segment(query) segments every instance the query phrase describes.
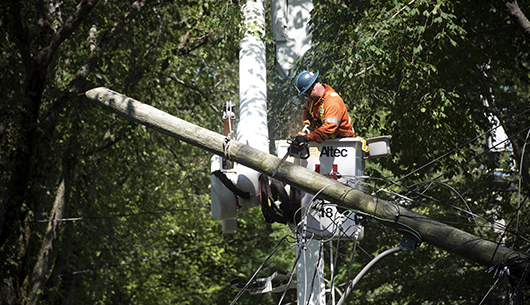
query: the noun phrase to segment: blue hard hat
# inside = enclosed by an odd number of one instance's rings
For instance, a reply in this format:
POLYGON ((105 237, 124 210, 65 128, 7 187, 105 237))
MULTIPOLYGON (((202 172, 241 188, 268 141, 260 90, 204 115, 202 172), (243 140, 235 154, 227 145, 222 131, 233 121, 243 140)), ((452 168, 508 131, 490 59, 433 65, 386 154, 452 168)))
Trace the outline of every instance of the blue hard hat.
POLYGON ((295 80, 295 86, 299 92, 298 96, 299 96, 305 93, 314 83, 317 79, 319 75, 319 72, 314 73, 309 71, 304 71, 300 73, 299 73, 295 80))

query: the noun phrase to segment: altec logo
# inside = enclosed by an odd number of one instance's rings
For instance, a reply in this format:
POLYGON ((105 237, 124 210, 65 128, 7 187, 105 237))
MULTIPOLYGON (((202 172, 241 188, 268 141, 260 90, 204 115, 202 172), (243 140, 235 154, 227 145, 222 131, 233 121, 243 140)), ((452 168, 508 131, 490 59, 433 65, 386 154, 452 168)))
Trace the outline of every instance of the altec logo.
POLYGON ((310 154, 310 156, 319 157, 325 156, 328 157, 347 157, 349 151, 345 148, 341 149, 335 148, 332 146, 325 146, 323 147, 322 148, 322 152, 320 152, 318 147, 311 147, 309 148, 310 154))
POLYGON ((333 157, 347 157, 348 153, 348 150, 344 148, 342 149, 335 148, 332 146, 323 146, 322 149, 320 156, 333 157))
POLYGON ((311 147, 309 148, 310 156, 316 157, 319 157, 319 152, 318 147, 311 147))

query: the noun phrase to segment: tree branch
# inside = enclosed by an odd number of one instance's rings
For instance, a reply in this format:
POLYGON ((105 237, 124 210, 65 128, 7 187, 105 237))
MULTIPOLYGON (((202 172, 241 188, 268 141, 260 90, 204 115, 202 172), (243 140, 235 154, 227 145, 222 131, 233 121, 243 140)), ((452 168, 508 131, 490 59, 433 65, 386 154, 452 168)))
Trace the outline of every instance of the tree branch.
POLYGON ((22 5, 17 1, 8 7, 13 17, 14 27, 19 49, 21 53, 23 63, 26 71, 30 71, 31 63, 31 57, 28 28, 26 24, 22 18, 19 7, 22 5))
POLYGON ((97 2, 97 0, 82 0, 78 5, 70 17, 69 17, 52 38, 48 46, 43 51, 39 53, 37 60, 39 62, 49 63, 51 59, 54 55, 56 51, 59 47, 78 27, 84 19, 90 12, 93 8, 97 2))
POLYGON ((510 16, 515 22, 526 38, 526 39, 530 41, 530 22, 526 17, 524 13, 521 10, 516 0, 504 0, 504 2, 508 10, 510 16))
MULTIPOLYGON (((141 0, 133 3, 129 12, 125 15, 121 21, 114 24, 115 25, 100 36, 102 37, 98 43, 92 40, 90 42, 91 54, 87 61, 77 72, 74 77, 63 91, 60 96, 47 110, 40 120, 39 128, 42 129, 44 134, 53 127, 53 124, 60 113, 71 99, 73 94, 76 94, 81 88, 83 83, 91 72, 96 68, 99 61, 104 54, 108 46, 115 42, 114 35, 118 30, 123 28, 127 24, 129 24, 134 17, 137 16, 145 5, 146 0, 141 0)), ((88 35, 94 35, 93 33, 88 35)))

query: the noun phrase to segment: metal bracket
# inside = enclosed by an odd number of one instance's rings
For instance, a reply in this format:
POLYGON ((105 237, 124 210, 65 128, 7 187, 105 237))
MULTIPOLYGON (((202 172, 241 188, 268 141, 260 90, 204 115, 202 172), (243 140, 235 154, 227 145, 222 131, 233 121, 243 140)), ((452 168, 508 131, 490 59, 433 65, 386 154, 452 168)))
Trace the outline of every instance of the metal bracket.
POLYGON ((420 245, 422 241, 420 236, 414 232, 409 230, 403 229, 397 229, 397 231, 403 234, 402 240, 401 241, 400 246, 404 252, 405 251, 413 250, 416 248, 420 245))
MULTIPOLYGON (((288 287, 286 283, 282 285, 280 283, 287 280, 288 281, 291 275, 278 274, 277 271, 270 276, 266 278, 260 278, 249 284, 246 290, 248 290, 251 295, 256 294, 268 293, 270 292, 274 293, 278 292, 282 292, 288 289, 292 289, 297 287, 296 279, 292 280, 288 287)), ((235 289, 245 289, 246 284, 239 283, 239 279, 235 279, 231 281, 231 287, 235 289)), ((292 277, 296 277, 295 273, 292 277)))

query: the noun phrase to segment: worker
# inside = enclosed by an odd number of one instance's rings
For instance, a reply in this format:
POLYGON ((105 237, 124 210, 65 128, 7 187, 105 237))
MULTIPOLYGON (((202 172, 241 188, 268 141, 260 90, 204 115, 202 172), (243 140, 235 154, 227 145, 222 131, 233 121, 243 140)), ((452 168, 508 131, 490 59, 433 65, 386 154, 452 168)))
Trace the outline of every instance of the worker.
POLYGON ((306 99, 306 105, 303 109, 303 119, 304 127, 295 138, 295 142, 299 143, 312 142, 316 142, 320 143, 328 139, 350 137, 355 137, 354 129, 351 124, 351 120, 348 114, 347 109, 341 97, 337 94, 333 88, 326 84, 322 84, 318 72, 303 71, 299 73, 295 80, 295 86, 298 91, 298 96, 304 96, 306 99))

